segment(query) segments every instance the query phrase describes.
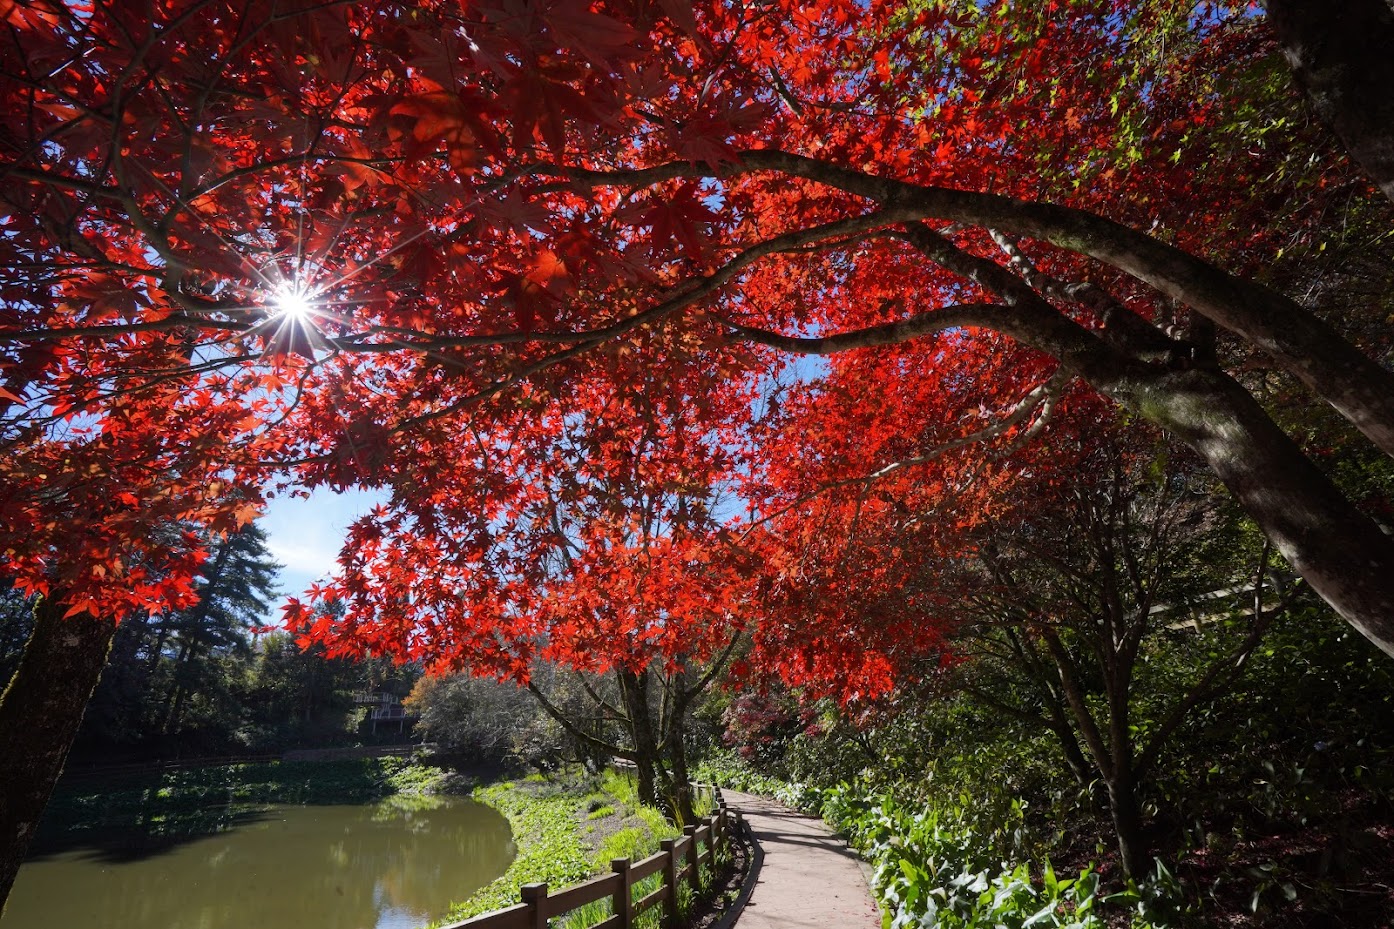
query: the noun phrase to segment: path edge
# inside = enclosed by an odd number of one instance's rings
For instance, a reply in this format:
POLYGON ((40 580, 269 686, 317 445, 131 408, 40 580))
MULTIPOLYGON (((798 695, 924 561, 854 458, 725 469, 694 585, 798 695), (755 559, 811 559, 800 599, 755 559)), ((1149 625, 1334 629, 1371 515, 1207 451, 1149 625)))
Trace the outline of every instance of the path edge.
POLYGON ((740 890, 735 901, 709 929, 731 929, 743 911, 752 894, 762 867, 765 855, 759 843, 755 838, 746 818, 742 815, 740 819, 741 838, 750 851, 750 864, 740 890))

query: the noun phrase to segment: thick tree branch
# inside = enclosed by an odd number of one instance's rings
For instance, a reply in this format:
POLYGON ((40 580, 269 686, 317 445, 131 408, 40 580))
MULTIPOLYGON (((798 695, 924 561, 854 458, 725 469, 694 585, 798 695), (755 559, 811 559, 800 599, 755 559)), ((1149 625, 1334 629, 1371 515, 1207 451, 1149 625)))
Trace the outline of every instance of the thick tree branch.
POLYGON ((0 179, 11 177, 41 184, 56 188, 75 191, 96 197, 123 203, 123 192, 117 188, 106 186, 81 178, 77 178, 38 168, 22 168, 13 164, 6 168, 0 169, 0 179))
POLYGON ((1056 666, 1066 700, 1080 732, 1093 757, 1096 766, 1107 781, 1112 781, 1117 770, 1112 748, 1105 740, 1095 720, 1074 662, 1056 632, 1045 624, 1038 624, 1035 629, 1041 636, 1056 666))
POLYGON ((998 329, 1003 323, 1003 317, 1011 313, 1011 308, 998 304, 983 303, 955 305, 928 312, 919 313, 906 319, 819 337, 790 336, 728 320, 722 320, 734 336, 742 340, 798 354, 829 355, 851 350, 899 344, 954 328, 985 328, 998 329))
POLYGON ((1259 284, 1239 278, 1194 255, 1110 219, 1078 209, 972 191, 924 186, 876 175, 813 158, 771 149, 743 151, 735 162, 718 167, 675 162, 644 169, 603 171, 537 166, 535 172, 566 175, 580 186, 621 186, 648 185, 688 176, 727 177, 759 171, 776 171, 830 186, 889 207, 913 206, 927 217, 972 224, 1046 241, 1113 266, 1190 307, 1247 340, 1333 406, 1384 451, 1394 456, 1394 374, 1358 350, 1330 325, 1291 300, 1259 284))
POLYGON ((576 726, 565 714, 548 699, 544 692, 530 681, 527 686, 547 714, 562 726, 566 732, 584 743, 601 752, 632 761, 636 760, 636 754, 632 751, 600 739, 576 726))
POLYGON ((622 720, 626 718, 622 711, 598 692, 581 673, 577 677, 588 696, 600 707, 617 720, 622 720))
POLYGON ((1127 354, 1141 359, 1168 362, 1174 360, 1181 347, 1150 323, 1135 314, 1101 287, 1091 282, 1068 283, 1041 271, 1016 240, 996 230, 989 230, 990 235, 1008 257, 1011 265, 1034 290, 1050 299, 1076 303, 1088 307, 1099 319, 1103 336, 1127 354))

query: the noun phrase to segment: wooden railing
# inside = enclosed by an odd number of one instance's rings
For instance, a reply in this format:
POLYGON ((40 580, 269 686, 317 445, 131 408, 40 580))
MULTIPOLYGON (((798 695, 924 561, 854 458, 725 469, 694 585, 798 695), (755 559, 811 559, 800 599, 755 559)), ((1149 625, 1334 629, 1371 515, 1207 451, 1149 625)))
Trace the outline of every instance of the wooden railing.
POLYGON ((718 850, 728 849, 732 834, 739 824, 739 814, 727 809, 719 788, 713 788, 715 814, 701 818, 696 825, 685 826, 683 837, 663 840, 658 853, 635 863, 626 858, 613 859, 610 873, 550 894, 546 883, 523 884, 519 904, 450 925, 442 929, 548 929, 551 920, 589 904, 608 899, 612 901, 613 913, 589 929, 630 929, 639 915, 662 904, 664 929, 679 929, 678 895, 679 881, 687 880, 695 892, 701 890, 701 866, 711 861, 718 850), (657 874, 663 875, 659 887, 636 901, 633 896, 637 883, 657 874))

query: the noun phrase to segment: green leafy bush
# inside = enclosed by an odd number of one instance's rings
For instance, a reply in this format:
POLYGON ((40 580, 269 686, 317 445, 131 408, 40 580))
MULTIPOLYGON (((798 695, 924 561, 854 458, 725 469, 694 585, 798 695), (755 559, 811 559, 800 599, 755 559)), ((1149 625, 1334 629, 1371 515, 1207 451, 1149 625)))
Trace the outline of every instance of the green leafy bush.
POLYGON ((964 794, 949 801, 904 800, 887 789, 875 790, 844 784, 823 788, 779 781, 749 770, 738 758, 716 757, 699 769, 700 775, 732 788, 761 793, 798 808, 819 814, 874 867, 873 887, 888 929, 1104 929, 1118 919, 1131 919, 1134 929, 1161 929, 1173 895, 1169 872, 1161 868, 1156 879, 1101 899, 1099 879, 1092 863, 1074 876, 1060 878, 1044 858, 1038 875, 1024 854, 1026 806, 1021 800, 981 802, 964 794))
POLYGON ((788 785, 784 782, 759 773, 733 754, 714 752, 694 769, 694 781, 704 782, 743 792, 772 796, 788 785))

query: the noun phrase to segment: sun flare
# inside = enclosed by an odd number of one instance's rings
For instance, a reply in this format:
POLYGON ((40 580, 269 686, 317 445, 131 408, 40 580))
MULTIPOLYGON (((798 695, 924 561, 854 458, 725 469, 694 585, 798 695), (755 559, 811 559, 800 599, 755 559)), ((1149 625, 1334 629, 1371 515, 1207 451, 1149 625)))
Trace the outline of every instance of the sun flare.
POLYGON ((315 307, 313 295, 301 285, 294 283, 284 283, 277 288, 273 297, 273 304, 276 315, 294 321, 307 321, 314 315, 315 307))

